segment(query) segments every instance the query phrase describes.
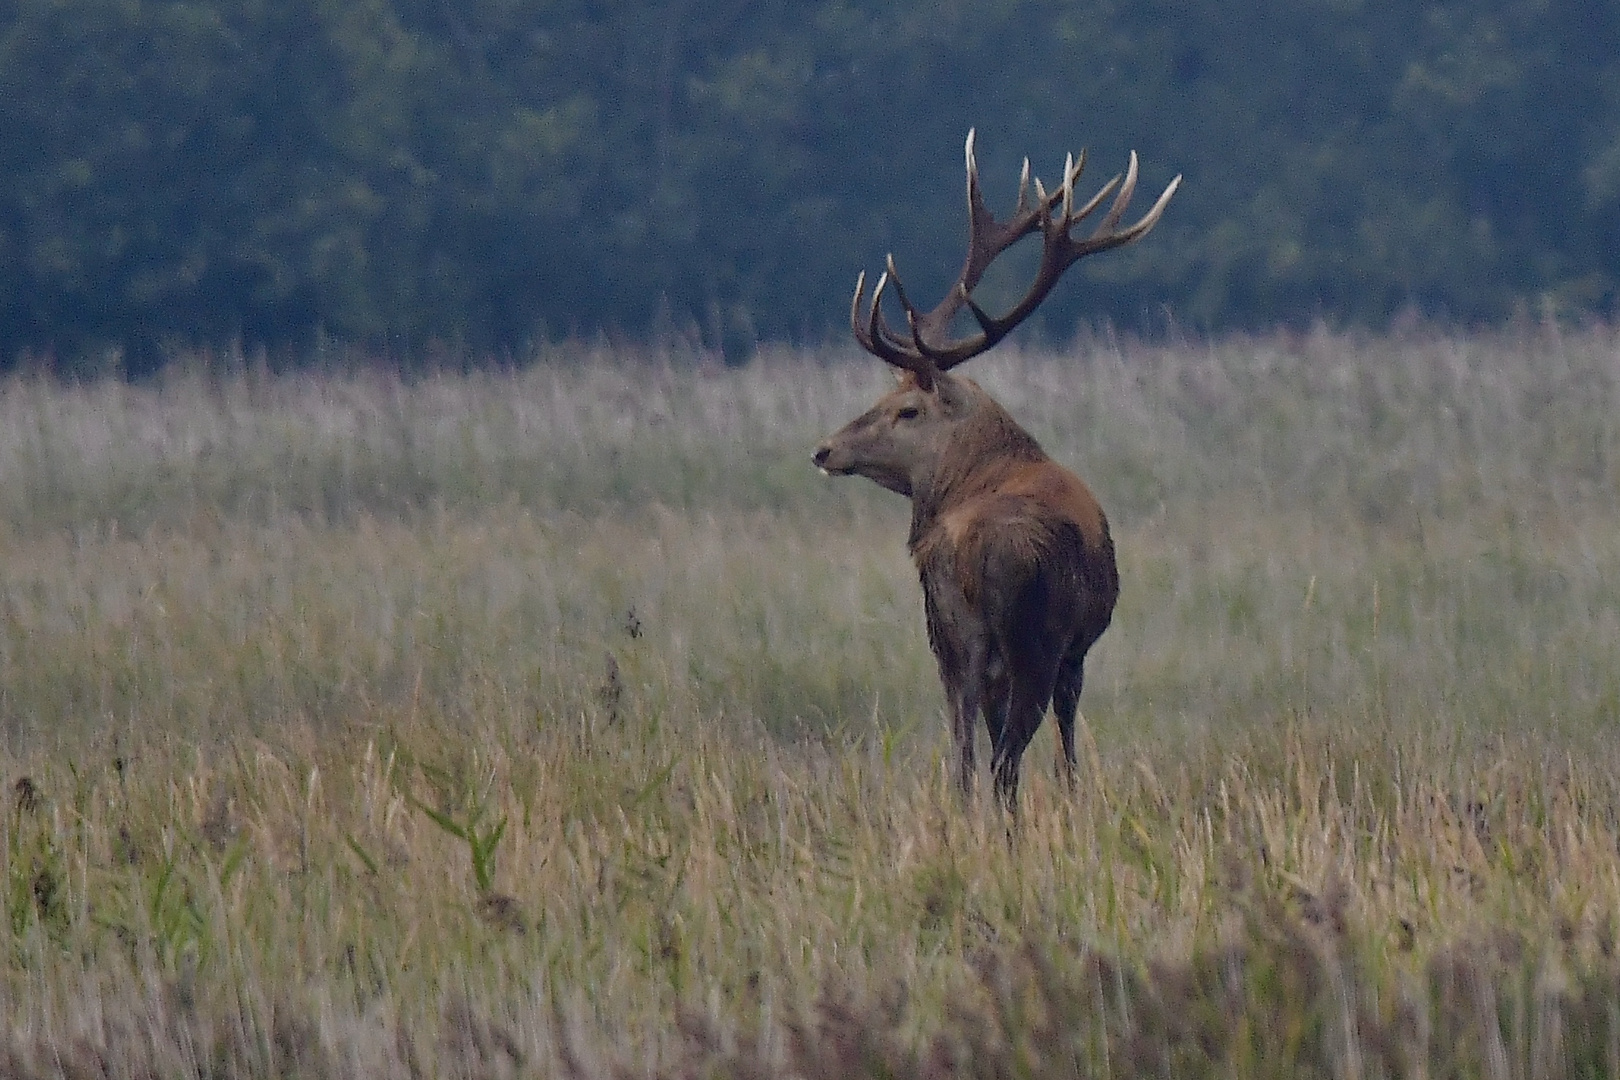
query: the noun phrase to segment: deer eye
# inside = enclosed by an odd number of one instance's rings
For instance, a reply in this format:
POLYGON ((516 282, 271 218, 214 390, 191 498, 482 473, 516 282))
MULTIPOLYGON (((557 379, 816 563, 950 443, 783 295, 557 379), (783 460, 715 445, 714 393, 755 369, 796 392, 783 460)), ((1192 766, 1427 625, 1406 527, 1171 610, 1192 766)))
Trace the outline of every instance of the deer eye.
POLYGON ((920 410, 914 406, 907 406, 901 408, 896 415, 897 419, 902 420, 909 420, 917 418, 920 414, 920 410))

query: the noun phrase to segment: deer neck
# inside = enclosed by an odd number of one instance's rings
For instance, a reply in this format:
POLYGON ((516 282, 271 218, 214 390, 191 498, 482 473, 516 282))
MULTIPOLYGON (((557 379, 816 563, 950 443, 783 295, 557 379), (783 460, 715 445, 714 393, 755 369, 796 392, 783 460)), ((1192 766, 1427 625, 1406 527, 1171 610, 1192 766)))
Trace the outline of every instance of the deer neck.
POLYGON ((1014 471, 1048 459, 1038 442, 998 405, 989 401, 989 407, 981 409, 953 435, 933 472, 914 486, 912 497, 912 520, 908 544, 914 555, 933 529, 941 515, 975 497, 998 488, 1014 471))

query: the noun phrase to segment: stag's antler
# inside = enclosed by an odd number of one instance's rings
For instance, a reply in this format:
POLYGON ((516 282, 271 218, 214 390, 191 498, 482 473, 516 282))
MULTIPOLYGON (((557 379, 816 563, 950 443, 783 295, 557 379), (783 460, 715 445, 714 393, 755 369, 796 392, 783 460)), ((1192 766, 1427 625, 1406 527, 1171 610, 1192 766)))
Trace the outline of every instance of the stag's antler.
POLYGON ((852 330, 863 348, 891 364, 915 372, 925 381, 991 348, 1035 310, 1066 270, 1082 257, 1137 241, 1155 226, 1182 179, 1177 174, 1147 214, 1126 229, 1115 231, 1133 196, 1137 178, 1137 157, 1133 150, 1124 178, 1116 175, 1082 206, 1074 207, 1074 184, 1084 167, 1085 155, 1066 158, 1062 185, 1049 194, 1039 179, 1034 179, 1035 201, 1027 200, 1031 178, 1028 158, 1023 163, 1017 205, 1010 219, 998 223, 983 201, 974 149, 975 133, 970 129, 965 146, 969 216, 969 251, 958 279, 942 301, 925 315, 914 309, 902 286, 891 254, 876 285, 864 323, 860 312, 865 290, 865 271, 859 275, 851 309, 852 330), (1040 265, 1034 283, 1019 302, 1001 318, 991 317, 970 296, 986 270, 1003 251, 1038 229, 1044 238, 1040 265), (910 334, 900 335, 889 327, 880 308, 885 289, 892 284, 906 316, 910 334), (965 304, 980 327, 980 333, 958 341, 949 341, 949 324, 965 304), (1081 240, 1070 236, 1070 228, 1096 210, 1117 189, 1114 201, 1091 235, 1081 240))

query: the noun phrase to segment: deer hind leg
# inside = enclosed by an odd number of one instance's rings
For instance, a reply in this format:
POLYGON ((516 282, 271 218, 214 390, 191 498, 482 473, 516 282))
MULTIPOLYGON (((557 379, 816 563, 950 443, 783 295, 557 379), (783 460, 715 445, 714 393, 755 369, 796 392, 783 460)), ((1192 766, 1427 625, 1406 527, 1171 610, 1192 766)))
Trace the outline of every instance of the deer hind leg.
POLYGON ((1053 694, 1053 708, 1061 742, 1061 755, 1058 762, 1059 776, 1070 793, 1074 792, 1076 784, 1077 759, 1075 740, 1075 726, 1083 680, 1083 666, 1086 649, 1077 644, 1065 656, 1059 667, 1053 694))
POLYGON ((1011 678, 1004 659, 997 650, 991 649, 987 657, 984 675, 982 695, 982 709, 991 747, 994 748, 1002 744, 1010 706, 1011 678))
POLYGON ((974 672, 960 679, 960 685, 951 689, 951 701, 954 745, 958 756, 958 785, 964 796, 972 797, 976 782, 976 720, 983 706, 982 693, 983 680, 974 672))
POLYGON ((1000 738, 993 747, 992 766, 997 793, 1003 807, 1016 816, 1016 803, 1021 759, 1039 727, 1052 700, 1057 663, 1053 658, 1037 657, 1028 659, 1011 673, 1005 701, 1005 718, 1000 738))
POLYGON ((953 743, 958 759, 958 784, 964 796, 972 797, 976 782, 976 725, 982 711, 988 717, 993 708, 986 698, 986 671, 988 658, 981 640, 952 638, 945 640, 942 635, 935 643, 936 658, 951 715, 953 743))
POLYGON ((1022 756, 1044 716, 1048 698, 1044 697, 1026 680, 1014 678, 1007 704, 1007 716, 1002 739, 993 749, 992 762, 996 793, 1004 809, 1016 817, 1020 765, 1022 756))
POLYGON ((989 639, 982 616, 970 605, 953 579, 924 575, 925 607, 930 643, 934 652, 951 717, 953 740, 958 760, 958 782, 964 796, 972 796, 976 781, 975 729, 980 715, 986 709, 986 678, 990 663, 989 639))

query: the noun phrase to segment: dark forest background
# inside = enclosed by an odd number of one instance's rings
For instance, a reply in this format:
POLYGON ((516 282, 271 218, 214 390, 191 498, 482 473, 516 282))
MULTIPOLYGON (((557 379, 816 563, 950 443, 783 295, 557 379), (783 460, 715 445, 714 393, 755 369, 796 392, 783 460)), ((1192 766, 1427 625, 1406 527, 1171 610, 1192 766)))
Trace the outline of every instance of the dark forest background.
POLYGON ((1186 184, 1147 243, 1086 263, 1044 309, 1037 332, 1061 338, 1086 321, 1217 330, 1317 320, 1376 327, 1407 311, 1470 325, 1525 311, 1611 315, 1620 279, 1620 4, 1560 0, 1260 0, 1252 5, 1156 0, 873 0, 624 0, 0 0, 0 365, 43 356, 63 365, 114 352, 139 369, 178 349, 235 344, 298 356, 316 340, 341 340, 407 359, 437 349, 522 357, 538 342, 578 335, 692 336, 737 358, 759 340, 818 341, 842 326, 855 273, 894 250, 915 295, 931 303, 959 264, 964 233, 960 144, 973 125, 994 206, 1009 206, 1023 154, 1052 179, 1066 149, 1090 148, 1089 185, 1122 168, 1131 147, 1143 157, 1142 208, 1177 171, 1186 184))

